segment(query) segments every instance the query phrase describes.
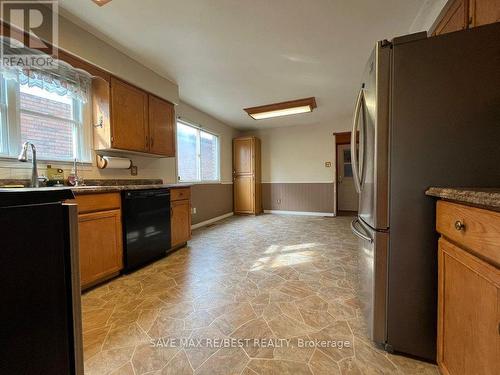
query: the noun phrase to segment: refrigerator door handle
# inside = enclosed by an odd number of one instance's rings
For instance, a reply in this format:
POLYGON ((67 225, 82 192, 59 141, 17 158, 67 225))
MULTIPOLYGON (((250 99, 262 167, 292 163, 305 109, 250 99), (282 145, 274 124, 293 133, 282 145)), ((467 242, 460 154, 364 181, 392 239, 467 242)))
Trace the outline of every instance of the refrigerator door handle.
POLYGON ((368 243, 373 243, 374 240, 368 235, 360 232, 357 228, 356 225, 359 221, 358 218, 355 218, 351 223, 351 229, 354 234, 358 237, 364 240, 370 242, 368 243))
POLYGON ((359 161, 357 155, 357 130, 359 119, 359 117, 364 97, 364 88, 361 88, 357 98, 354 115, 353 126, 351 136, 351 154, 353 177, 354 183, 357 193, 361 193, 361 185, 359 173, 359 161))

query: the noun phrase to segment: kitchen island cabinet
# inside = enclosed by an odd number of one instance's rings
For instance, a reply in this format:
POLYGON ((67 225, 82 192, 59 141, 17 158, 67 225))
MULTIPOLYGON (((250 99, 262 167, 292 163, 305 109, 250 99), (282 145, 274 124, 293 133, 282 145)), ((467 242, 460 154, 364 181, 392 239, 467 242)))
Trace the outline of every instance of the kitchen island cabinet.
MULTIPOLYGON (((480 208, 467 205, 462 202, 439 200, 436 209, 436 227, 441 236, 438 248, 438 347, 437 360, 441 373, 447 375, 490 375, 500 374, 500 213, 484 207, 480 208)), ((446 189, 435 189, 432 195, 450 199, 450 188, 445 194, 446 189)), ((470 198, 470 194, 464 194, 463 190, 456 190, 463 195, 457 195, 456 200, 462 197, 469 199, 468 204, 481 202, 470 198)), ((500 193, 481 193, 487 196, 497 194, 500 199, 500 193)))

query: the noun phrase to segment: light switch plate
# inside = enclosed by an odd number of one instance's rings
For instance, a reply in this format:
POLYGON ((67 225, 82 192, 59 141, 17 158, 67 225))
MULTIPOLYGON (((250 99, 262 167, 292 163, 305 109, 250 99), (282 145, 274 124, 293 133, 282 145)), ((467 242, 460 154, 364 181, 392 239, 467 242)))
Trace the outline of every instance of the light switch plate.
POLYGON ((326 161, 328 162, 325 162, 325 166, 326 168, 330 168, 332 165, 332 163, 330 161, 326 161))

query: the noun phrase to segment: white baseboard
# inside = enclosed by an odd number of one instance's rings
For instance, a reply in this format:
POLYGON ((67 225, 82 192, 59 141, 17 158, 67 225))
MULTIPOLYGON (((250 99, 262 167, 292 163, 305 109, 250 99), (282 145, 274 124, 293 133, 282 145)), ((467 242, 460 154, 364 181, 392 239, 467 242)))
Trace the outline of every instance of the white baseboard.
POLYGON ((335 215, 334 213, 318 212, 310 212, 294 211, 274 210, 264 210, 264 213, 277 214, 284 215, 288 215, 309 216, 323 216, 334 217, 335 215))
POLYGON ((225 214, 196 224, 192 225, 191 228, 193 230, 201 227, 206 226, 215 222, 222 220, 231 216, 233 216, 233 212, 231 212, 226 214, 225 214))

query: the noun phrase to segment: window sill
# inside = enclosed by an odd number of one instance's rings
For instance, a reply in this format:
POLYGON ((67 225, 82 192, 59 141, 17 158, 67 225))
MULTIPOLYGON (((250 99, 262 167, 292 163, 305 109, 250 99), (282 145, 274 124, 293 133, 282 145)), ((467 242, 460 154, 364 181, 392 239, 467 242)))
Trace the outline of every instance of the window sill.
MULTIPOLYGON (((31 169, 32 167, 31 159, 27 162, 19 162, 16 157, 4 156, 0 156, 0 167, 8 168, 25 169, 31 169)), ((46 168, 46 165, 51 165, 55 167, 61 167, 62 169, 66 169, 73 166, 73 161, 49 160, 41 159, 37 159, 38 167, 42 169, 46 168)), ((92 169, 92 162, 90 161, 88 162, 78 162, 78 168, 84 170, 88 170, 92 169)))
POLYGON ((181 180, 177 182, 183 184, 199 185, 208 184, 220 184, 224 183, 220 180, 204 181, 187 181, 181 180))

